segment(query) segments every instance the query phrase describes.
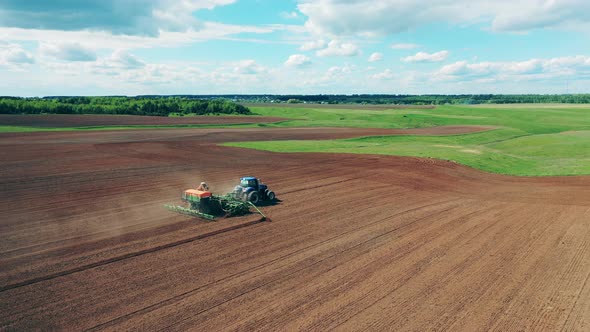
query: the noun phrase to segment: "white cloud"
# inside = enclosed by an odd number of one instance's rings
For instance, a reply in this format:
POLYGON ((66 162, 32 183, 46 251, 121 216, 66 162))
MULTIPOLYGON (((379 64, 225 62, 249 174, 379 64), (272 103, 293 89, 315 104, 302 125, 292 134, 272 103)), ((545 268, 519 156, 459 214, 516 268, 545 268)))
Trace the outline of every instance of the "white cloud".
POLYGON ((391 47, 393 49, 404 50, 415 49, 419 47, 420 47, 420 45, 411 43, 394 43, 396 44, 392 44, 391 47))
POLYGON ((29 65, 35 62, 32 54, 24 49, 23 47, 17 44, 8 43, 4 43, 0 42, 0 66, 8 66, 14 68, 19 68, 24 65, 29 65))
POLYGON ((582 78, 590 77, 590 56, 585 56, 580 55, 576 56, 562 57, 547 59, 532 59, 524 61, 500 62, 486 62, 470 63, 466 61, 460 61, 442 67, 434 73, 433 77, 438 80, 506 80, 537 79, 568 76, 572 76, 582 78))
POLYGON ((60 74, 77 76, 78 75, 83 75, 88 73, 92 74, 114 76, 126 77, 129 75, 128 71, 143 70, 149 65, 146 62, 134 55, 123 49, 117 49, 109 56, 97 58, 95 61, 89 62, 84 62, 80 61, 76 62, 72 61, 68 62, 57 62, 45 61, 41 64, 50 70, 60 74))
POLYGON ((39 50, 42 55, 52 57, 60 60, 71 61, 92 61, 96 60, 97 56, 95 51, 78 43, 51 43, 43 42, 40 46, 39 50))
POLYGON ((443 61, 448 57, 449 53, 449 52, 445 50, 430 54, 425 52, 419 52, 416 54, 412 56, 408 56, 401 59, 404 62, 425 63, 423 62, 439 62, 443 61))
POLYGON ((582 28, 586 30, 590 27, 590 1, 584 0, 533 0, 525 1, 522 0, 518 1, 509 1, 495 5, 496 14, 492 22, 492 29, 496 31, 507 31, 522 32, 534 29, 551 28, 558 28, 573 29, 582 28))
POLYGON ((295 19, 299 17, 297 13, 298 12, 293 11, 291 12, 281 12, 280 15, 282 18, 287 19, 295 19))
POLYGON ((109 56, 98 57, 93 61, 61 61, 64 59, 49 56, 39 59, 39 65, 49 73, 59 76, 67 76, 78 77, 81 82, 86 80, 90 77, 103 76, 113 76, 118 77, 124 81, 129 81, 131 77, 139 77, 140 73, 152 71, 157 67, 161 67, 163 65, 155 64, 148 64, 143 60, 123 49, 114 50, 109 56))
POLYGON ((387 69, 382 72, 372 75, 371 76, 372 79, 383 80, 389 80, 394 78, 394 74, 393 73, 390 69, 387 69))
POLYGON ((306 51, 319 49, 324 48, 327 44, 325 40, 318 40, 314 41, 308 41, 301 45, 299 49, 302 51, 306 51))
POLYGON ((101 56, 94 62, 48 62, 51 58, 37 60, 34 72, 17 68, 0 69, 3 78, 0 82, 0 88, 5 94, 22 95, 59 95, 68 90, 70 94, 92 95, 101 94, 165 94, 216 93, 226 94, 245 93, 283 93, 325 94, 384 93, 418 94, 429 93, 553 93, 565 91, 564 82, 569 81, 570 91, 585 93, 590 79, 590 56, 577 56, 509 62, 466 62, 445 66, 436 71, 399 71, 368 68, 364 65, 358 68, 351 64, 333 66, 328 69, 316 65, 305 70, 290 70, 282 66, 270 67, 252 60, 244 60, 232 62, 201 62, 181 61, 161 63, 150 63, 136 57, 144 66, 124 66, 125 50, 118 55, 101 56))
POLYGON ((360 50, 355 44, 351 43, 342 43, 337 40, 331 40, 328 45, 327 48, 319 50, 315 53, 319 56, 355 56, 360 54, 360 50))
POLYGON ((354 76, 353 73, 357 67, 347 64, 341 66, 333 66, 329 68, 324 72, 319 72, 314 75, 306 75, 301 82, 303 86, 314 87, 324 87, 327 85, 339 85, 336 83, 344 80, 348 80, 354 76))
POLYGON ((345 1, 323 0, 301 0, 298 6, 299 11, 308 17, 306 24, 309 30, 321 35, 333 35, 340 36, 351 35, 394 34, 434 22, 444 22, 454 24, 479 24, 483 22, 496 31, 525 31, 544 28, 590 29, 590 0, 499 0, 495 1, 483 0, 383 0, 379 1, 367 0, 349 0, 345 1))
POLYGON ((383 54, 378 52, 374 52, 376 53, 372 53, 368 59, 369 62, 374 62, 381 61, 383 58, 383 54))
POLYGON ((234 63, 234 65, 233 69, 234 73, 249 75, 255 75, 257 74, 266 72, 268 70, 263 66, 262 66, 252 59, 244 59, 246 60, 241 60, 234 63))
MULTIPOLYGON (((233 40, 235 36, 243 33, 258 34, 269 34, 276 31, 291 30, 291 26, 278 25, 264 26, 246 26, 226 24, 211 22, 206 22, 201 25, 201 30, 190 30, 182 32, 160 31, 158 36, 113 35, 109 32, 101 31, 72 31, 10 28, 0 28, 0 40, 9 41, 45 41, 49 40, 55 43, 78 43, 84 45, 91 45, 97 49, 123 49, 169 47, 209 40, 233 40)), ((241 41, 259 42, 263 41, 240 38, 241 41)))
POLYGON ((80 87, 68 86, 68 91, 76 91, 90 81, 103 85, 103 91, 110 91, 114 93, 132 94, 136 91, 143 91, 148 90, 156 94, 195 93, 195 89, 208 93, 222 92, 227 93, 237 93, 244 92, 255 93, 262 86, 271 89, 281 76, 282 71, 263 66, 251 59, 220 63, 173 62, 167 63, 148 63, 125 50, 118 50, 108 56, 99 58, 93 62, 41 62, 41 68, 47 72, 55 75, 40 75, 39 81, 52 81, 56 75, 61 80, 68 78, 70 82, 79 81, 80 87))
POLYGON ((200 28, 200 24, 193 15, 195 11, 213 8, 234 3, 236 0, 118 0, 114 1, 96 0, 74 1, 61 1, 57 3, 49 1, 29 1, 5 0, 0 8, 0 26, 29 29, 47 29, 77 31, 85 30, 104 31, 114 34, 157 36, 160 31, 179 31, 196 30, 200 28))
POLYGON ((145 62, 134 55, 129 53, 125 50, 116 50, 111 56, 111 57, 107 59, 107 62, 116 67, 125 68, 140 68, 146 66, 145 62))
POLYGON ((311 64, 311 59, 308 57, 302 54, 293 54, 286 60, 285 65, 293 67, 300 67, 305 66, 311 64))
POLYGON ((330 67, 327 71, 327 75, 330 77, 344 75, 352 73, 354 67, 350 65, 346 65, 342 66, 334 66, 330 67))

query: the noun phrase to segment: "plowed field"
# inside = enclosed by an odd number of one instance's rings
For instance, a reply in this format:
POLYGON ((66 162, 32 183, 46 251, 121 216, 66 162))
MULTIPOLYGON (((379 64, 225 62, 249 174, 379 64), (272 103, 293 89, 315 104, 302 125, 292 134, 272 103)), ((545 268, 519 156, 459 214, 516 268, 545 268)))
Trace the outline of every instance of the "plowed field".
POLYGON ((0 125, 17 126, 50 127, 75 127, 98 126, 125 125, 144 125, 148 126, 161 125, 216 125, 277 122, 286 119, 275 117, 249 116, 198 116, 176 117, 143 116, 99 115, 61 115, 57 114, 38 116, 40 115, 6 115, 0 115, 0 125))
MULTIPOLYGON (((428 159, 376 156, 321 154, 282 154, 217 146, 217 142, 280 139, 336 138, 374 134, 401 133, 388 130, 295 128, 287 129, 194 129, 0 134, 0 330, 126 330, 321 330, 494 330, 589 330, 590 320, 590 177, 522 178, 488 174, 450 162, 428 159), (207 222, 170 213, 163 208, 164 203, 177 202, 181 191, 206 180, 215 192, 229 191, 241 175, 257 175, 276 192, 281 203, 263 208, 273 222, 258 222, 256 215, 207 222)), ((441 128, 419 134, 456 134, 464 129, 441 128)))

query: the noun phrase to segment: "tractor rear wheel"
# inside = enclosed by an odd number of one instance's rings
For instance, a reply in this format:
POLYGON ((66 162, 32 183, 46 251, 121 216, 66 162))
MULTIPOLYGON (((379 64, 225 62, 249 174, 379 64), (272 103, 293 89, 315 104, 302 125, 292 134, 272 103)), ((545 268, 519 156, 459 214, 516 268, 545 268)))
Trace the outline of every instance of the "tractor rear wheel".
POLYGON ((249 201, 254 204, 257 204, 260 200, 260 196, 257 191, 252 191, 252 192, 248 194, 248 201, 249 201))

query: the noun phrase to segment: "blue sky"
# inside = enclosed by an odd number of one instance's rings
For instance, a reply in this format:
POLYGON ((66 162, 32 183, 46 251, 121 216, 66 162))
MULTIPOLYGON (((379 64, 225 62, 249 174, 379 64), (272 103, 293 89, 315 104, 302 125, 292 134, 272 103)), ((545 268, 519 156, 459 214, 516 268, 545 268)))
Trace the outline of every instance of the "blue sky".
POLYGON ((35 96, 56 95, 221 94, 284 94, 379 93, 402 94, 465 93, 590 93, 590 1, 584 0, 371 0, 85 0, 2 0, 0 8, 0 95, 35 96))

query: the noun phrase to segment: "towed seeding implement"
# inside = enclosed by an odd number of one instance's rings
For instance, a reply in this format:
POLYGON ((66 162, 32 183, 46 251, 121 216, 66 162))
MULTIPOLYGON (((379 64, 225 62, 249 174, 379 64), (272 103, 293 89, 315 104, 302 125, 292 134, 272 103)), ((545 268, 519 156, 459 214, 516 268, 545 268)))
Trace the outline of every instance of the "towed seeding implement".
POLYGON ((231 193, 220 195, 213 194, 204 182, 196 189, 188 189, 183 192, 181 198, 187 205, 186 207, 175 205, 166 205, 166 208, 172 211, 186 215, 203 218, 209 220, 213 220, 217 217, 222 217, 241 216, 251 213, 251 208, 262 216, 262 221, 268 219, 256 205, 263 201, 272 203, 276 200, 274 192, 270 191, 266 185, 260 183, 259 179, 252 177, 243 177, 231 193))

